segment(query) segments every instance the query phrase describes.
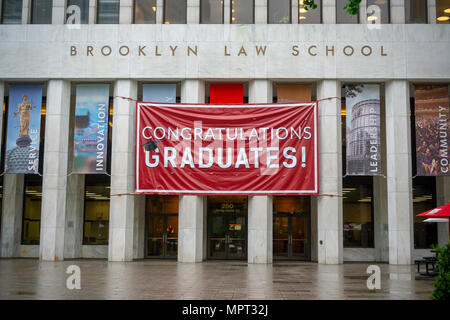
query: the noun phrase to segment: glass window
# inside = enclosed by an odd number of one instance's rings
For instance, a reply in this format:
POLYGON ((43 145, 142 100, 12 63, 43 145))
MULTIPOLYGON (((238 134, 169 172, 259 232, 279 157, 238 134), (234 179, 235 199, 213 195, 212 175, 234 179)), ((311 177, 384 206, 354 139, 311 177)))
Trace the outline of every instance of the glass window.
POLYGON ((34 24, 51 24, 52 22, 52 14, 53 0, 33 0, 32 5, 32 10, 31 23, 34 24))
POLYGON ((136 24, 155 24, 156 22, 156 11, 157 9, 156 4, 156 0, 135 0, 135 3, 134 20, 136 24))
POLYGON ((406 9, 405 18, 405 22, 410 24, 417 23, 427 23, 427 0, 405 0, 405 11, 406 9))
POLYGON ((277 24, 287 24, 291 23, 291 0, 268 0, 268 23, 277 24))
POLYGON ((223 11, 224 5, 223 0, 201 0, 200 4, 201 8, 201 12, 200 17, 202 25, 203 24, 223 24, 223 11))
POLYGON ((427 218, 419 217, 416 215, 432 209, 436 207, 436 177, 415 177, 413 180, 413 210, 414 232, 414 249, 430 249, 432 244, 437 244, 437 223, 422 222, 427 218))
POLYGON ((3 0, 2 3, 2 7, 1 14, 2 12, 1 22, 4 24, 21 24, 22 22, 21 17, 22 19, 22 0, 3 0))
POLYGON ((231 24, 254 24, 254 0, 231 0, 231 24))
POLYGON ((367 0, 367 23, 370 24, 388 24, 389 22, 389 9, 390 7, 389 0, 367 0))
POLYGON ((320 24, 321 22, 321 9, 322 11, 321 4, 322 0, 315 0, 315 5, 316 3, 317 7, 316 9, 309 8, 311 9, 305 9, 303 4, 303 0, 299 0, 299 8, 298 23, 301 24, 320 24))
POLYGON ((347 13, 346 9, 343 8, 348 4, 348 0, 336 0, 336 23, 339 24, 357 24, 358 22, 358 14, 354 15, 347 13))
POLYGON ((343 240, 344 247, 357 247, 370 248, 374 247, 374 235, 373 212, 373 181, 372 177, 359 177, 351 176, 343 178, 343 231, 344 235, 343 240))
POLYGON ((66 18, 66 23, 71 24, 75 24, 79 23, 84 24, 88 24, 89 14, 89 0, 68 0, 67 3, 67 10, 68 12, 66 18), (77 22, 78 16, 74 21, 68 19, 72 17, 79 14, 79 20, 81 22, 77 22))
POLYGON ((119 22, 119 8, 120 8, 119 4, 120 0, 98 0, 97 5, 97 23, 100 24, 118 24, 119 22))
POLYGON ((165 0, 164 3, 164 23, 167 24, 186 24, 187 16, 187 1, 185 0, 165 0))
POLYGON ((25 175, 24 184, 23 218, 22 225, 22 244, 27 245, 39 245, 40 239, 41 203, 42 205, 42 178, 38 175, 25 175))
POLYGON ((436 0, 436 19, 437 19, 436 23, 439 24, 450 24, 450 0, 436 0))
POLYGON ((108 245, 109 227, 110 190, 110 178, 106 175, 86 175, 85 182, 85 199, 84 222, 84 229, 83 244, 88 245, 108 245))

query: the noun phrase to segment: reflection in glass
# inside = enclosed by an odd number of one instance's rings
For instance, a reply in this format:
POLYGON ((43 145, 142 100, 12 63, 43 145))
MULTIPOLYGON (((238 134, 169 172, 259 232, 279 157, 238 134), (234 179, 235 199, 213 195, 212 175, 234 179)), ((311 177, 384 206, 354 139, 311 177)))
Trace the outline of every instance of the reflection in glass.
POLYGON ((223 24, 223 9, 224 5, 223 0, 201 0, 200 5, 201 3, 201 12, 200 17, 202 25, 203 24, 223 24))
POLYGON ((3 0, 2 2, 1 15, 2 13, 1 22, 3 24, 21 24, 22 22, 22 0, 3 0))
POLYGON ((436 195, 436 177, 415 177, 413 180, 413 210, 414 232, 414 249, 430 249, 432 244, 433 245, 437 243, 437 223, 422 222, 427 218, 421 217, 417 217, 418 214, 432 209, 437 206, 435 195, 436 195))
POLYGON ((289 24, 291 21, 291 0, 268 0, 268 23, 275 24, 289 24))
POLYGON ((40 241, 40 227, 41 215, 42 193, 42 177, 35 175, 25 175, 24 186, 24 196, 22 230, 22 244, 27 245, 39 245, 40 241))
POLYGON ((420 23, 427 23, 427 0, 406 0, 405 3, 405 12, 406 10, 405 18, 405 22, 409 24, 420 23))
POLYGON ((358 14, 354 15, 350 14, 345 11, 348 9, 344 9, 348 2, 347 0, 336 0, 336 23, 339 24, 357 24, 358 22, 358 14))
POLYGON ((83 24, 88 24, 89 14, 89 0, 68 0, 67 3, 67 9, 73 9, 68 12, 66 18, 66 22, 68 22, 68 18, 73 15, 79 10, 80 16, 80 23, 83 24))
POLYGON ((86 175, 85 186, 85 203, 84 226, 84 231, 83 244, 88 245, 108 245, 109 229, 110 190, 110 180, 108 176, 104 175, 86 175))
POLYGON ((164 3, 164 23, 167 24, 186 24, 187 18, 187 1, 185 0, 165 0, 164 3))
POLYGON ((450 0, 436 0, 436 23, 439 24, 450 24, 450 0))
POLYGON ((156 11, 157 9, 156 4, 156 0, 135 0, 135 12, 134 14, 135 24, 155 24, 156 22, 156 11))
POLYGON ((370 24, 388 24, 389 22, 389 9, 390 7, 389 0, 367 0, 367 23, 370 24))
POLYGON ((33 0, 32 3, 32 8, 31 23, 34 24, 51 24, 52 22, 52 14, 53 0, 33 0))
POLYGON ((120 0, 97 0, 97 23, 100 24, 118 24, 119 20, 120 0))
POLYGON ((254 24, 254 0, 231 0, 231 24, 254 24))
POLYGON ((315 0, 315 4, 317 5, 317 9, 305 9, 304 5, 303 4, 303 0, 299 0, 299 6, 298 23, 301 24, 320 24, 321 22, 322 1, 320 0, 315 0))

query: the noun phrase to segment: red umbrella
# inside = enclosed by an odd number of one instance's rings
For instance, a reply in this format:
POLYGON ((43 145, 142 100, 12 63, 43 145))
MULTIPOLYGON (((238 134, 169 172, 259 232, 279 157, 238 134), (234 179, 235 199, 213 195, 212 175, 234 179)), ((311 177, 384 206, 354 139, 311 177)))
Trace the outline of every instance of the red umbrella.
POLYGON ((417 215, 418 216, 429 218, 437 218, 450 217, 450 203, 448 203, 444 205, 430 210, 417 215))

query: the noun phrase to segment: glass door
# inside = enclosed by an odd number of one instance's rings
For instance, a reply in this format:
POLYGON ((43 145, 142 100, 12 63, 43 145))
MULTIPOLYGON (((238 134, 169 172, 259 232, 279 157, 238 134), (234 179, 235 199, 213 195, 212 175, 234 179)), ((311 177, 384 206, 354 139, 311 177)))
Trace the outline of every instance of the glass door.
POLYGON ((289 230, 289 216, 282 216, 274 215, 273 228, 273 258, 289 258, 289 245, 290 241, 289 230))
POLYGON ((308 243, 309 235, 309 228, 308 217, 305 215, 296 215, 291 217, 290 218, 291 232, 290 237, 291 235, 291 253, 290 257, 294 259, 309 259, 309 241, 308 243))
POLYGON ((227 222, 228 228, 226 249, 227 247, 227 255, 228 259, 246 259, 246 237, 247 233, 246 222, 246 216, 228 216, 227 222))
POLYGON ((226 217, 222 215, 213 216, 209 217, 210 219, 209 234, 209 258, 226 259, 226 254, 227 234, 225 226, 226 226, 226 217))
POLYGON ((160 215, 151 215, 148 219, 147 247, 146 254, 148 256, 155 256, 164 257, 164 245, 163 247, 164 239, 164 216, 160 215))

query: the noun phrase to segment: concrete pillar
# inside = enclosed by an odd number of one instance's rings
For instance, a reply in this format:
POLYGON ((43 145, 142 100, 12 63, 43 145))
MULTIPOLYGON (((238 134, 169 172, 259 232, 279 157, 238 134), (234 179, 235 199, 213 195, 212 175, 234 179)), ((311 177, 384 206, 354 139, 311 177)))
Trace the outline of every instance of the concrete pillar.
POLYGON ((47 94, 46 125, 45 135, 43 183, 42 202, 40 237, 40 259, 43 260, 55 261, 64 259, 64 238, 66 211, 66 197, 68 157, 70 94, 70 82, 63 80, 52 80, 48 81, 47 94))
POLYGON ((119 17, 119 24, 131 24, 133 23, 133 19, 134 13, 133 15, 134 5, 134 1, 132 0, 120 0, 119 17))
POLYGON ((359 8, 359 23, 362 24, 367 24, 367 0, 361 0, 361 2, 359 8))
POLYGON ((254 0, 255 7, 254 10, 255 10, 254 15, 255 19, 254 23, 257 24, 267 24, 268 20, 267 14, 268 8, 268 0, 254 0))
POLYGON ((335 0, 322 0, 322 23, 325 24, 335 24, 336 22, 336 5, 335 0))
POLYGON ((84 208, 85 186, 85 175, 79 174, 74 174, 67 177, 66 214, 66 223, 64 235, 64 258, 67 259, 82 258, 82 248, 84 224, 84 208))
MULTIPOLYGON (((273 205, 271 196, 248 196, 248 263, 272 263, 273 253, 273 205)), ((249 103, 269 103, 273 102, 273 86, 271 80, 254 80, 249 83, 249 103)))
POLYGON ((22 227, 23 205, 24 181, 24 174, 5 174, 3 177, 3 191, 1 225, 1 257, 20 257, 20 250, 22 227))
POLYGON ((224 0, 224 24, 230 24, 231 22, 231 0, 224 0))
POLYGON ((64 24, 65 22, 67 4, 67 0, 53 0, 52 17, 52 24, 64 24))
POLYGON ((108 257, 109 261, 132 261, 134 254, 133 250, 134 244, 134 219, 137 197, 133 195, 135 187, 135 152, 134 148, 135 144, 135 102, 115 97, 117 96, 128 97, 133 99, 137 99, 137 81, 133 80, 117 80, 114 87, 114 102, 112 140, 111 185, 110 210, 109 237, 108 257))
POLYGON ((157 4, 156 19, 156 24, 163 24, 164 10, 164 5, 163 0, 157 0, 157 4))
POLYGON ((96 16, 97 0, 89 0, 89 10, 88 23, 91 24, 95 24, 96 22, 96 16))
POLYGON ((411 167, 411 150, 409 88, 408 80, 393 80, 386 82, 386 136, 390 138, 386 140, 387 180, 389 235, 389 264, 396 264, 407 265, 412 263, 413 245, 413 213, 411 167))
MULTIPOLYGON (((2 137, 3 131, 3 113, 4 97, 5 87, 5 83, 4 81, 0 81, 0 122, 0 141, 3 141, 3 135, 2 137)), ((0 160, 2 155, 1 152, 1 147, 0 149, 0 160)), ((0 1, 0 6, 2 5, 1 0, 0 1)), ((1 15, 1 10, 0 12, 0 17, 1 15)))
MULTIPOLYGON (((440 177, 436 177, 436 184, 437 202, 437 206, 440 206, 450 202, 450 176, 444 176, 440 177)), ((443 223, 437 223, 438 235, 438 245, 442 246, 447 244, 449 240, 449 225, 448 221, 443 223)))
POLYGON ((431 24, 436 24, 436 0, 429 0, 427 1, 428 17, 428 23, 431 24))
MULTIPOLYGON (((323 128, 319 132, 319 170, 320 174, 319 181, 320 194, 317 200, 318 256, 318 262, 322 264, 339 264, 343 263, 343 212, 342 189, 342 153, 341 130, 341 105, 340 100, 335 99, 321 101, 319 104, 319 128, 323 128)), ((317 97, 319 100, 324 98, 341 96, 341 85, 339 81, 335 80, 323 80, 318 83, 317 92, 317 97)))
POLYGON ((390 20, 391 24, 404 24, 405 22, 405 13, 406 15, 404 1, 409 1, 407 0, 390 0, 390 20))
POLYGON ((292 0, 291 3, 291 24, 298 24, 299 20, 299 0, 292 0))
POLYGON ((31 23, 31 0, 23 0, 22 5, 22 24, 27 24, 31 23))
POLYGON ((143 259, 145 254, 145 227, 146 229, 145 220, 145 195, 135 195, 135 203, 134 226, 134 236, 133 255, 134 259, 143 259))
MULTIPOLYGON (((189 195, 179 196, 179 209, 178 232, 178 262, 201 262, 204 257, 205 208, 206 204, 206 197, 189 195)), ((181 103, 204 103, 205 99, 205 83, 200 80, 183 80, 181 87, 181 103)))
POLYGON ((317 223, 317 206, 318 200, 316 196, 311 196, 311 200, 310 205, 311 203, 310 212, 310 217, 311 221, 310 225, 311 237, 310 235, 311 247, 311 261, 313 261, 317 262, 318 260, 318 236, 317 232, 318 228, 317 223))
POLYGON ((187 0, 187 24, 199 24, 200 22, 200 0, 187 0))

